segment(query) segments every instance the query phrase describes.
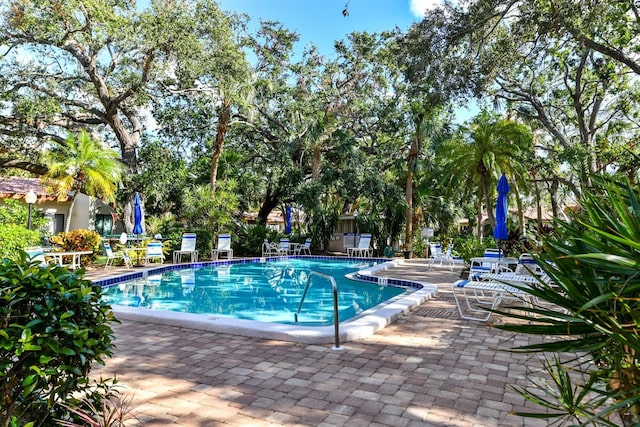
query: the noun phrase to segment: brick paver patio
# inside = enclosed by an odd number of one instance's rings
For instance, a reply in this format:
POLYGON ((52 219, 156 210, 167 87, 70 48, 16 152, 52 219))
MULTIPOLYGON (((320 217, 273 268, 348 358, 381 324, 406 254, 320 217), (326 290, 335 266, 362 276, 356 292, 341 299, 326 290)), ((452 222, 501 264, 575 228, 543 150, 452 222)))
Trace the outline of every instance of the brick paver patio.
POLYGON ((333 351, 330 346, 311 345, 236 336, 130 321, 114 326, 117 349, 104 367, 95 366, 92 377, 117 375, 123 393, 134 398, 138 425, 151 426, 337 426, 545 426, 548 422, 514 416, 511 411, 537 410, 510 388, 512 384, 526 385, 525 372, 541 368, 538 356, 514 354, 502 350, 530 342, 533 338, 502 332, 482 323, 460 320, 449 287, 459 276, 459 268, 450 273, 445 267, 427 271, 425 260, 411 260, 382 274, 389 277, 410 278, 439 285, 438 296, 374 335, 364 339, 343 343, 344 351, 333 351))

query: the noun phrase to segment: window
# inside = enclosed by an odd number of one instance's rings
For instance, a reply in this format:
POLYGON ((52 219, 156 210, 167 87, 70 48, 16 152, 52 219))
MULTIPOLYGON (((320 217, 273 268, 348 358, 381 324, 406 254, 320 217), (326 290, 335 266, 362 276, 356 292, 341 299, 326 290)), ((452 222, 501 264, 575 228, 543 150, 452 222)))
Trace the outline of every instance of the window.
POLYGON ((97 214, 96 217, 95 227, 95 231, 102 236, 104 236, 112 234, 112 216, 110 215, 97 214))

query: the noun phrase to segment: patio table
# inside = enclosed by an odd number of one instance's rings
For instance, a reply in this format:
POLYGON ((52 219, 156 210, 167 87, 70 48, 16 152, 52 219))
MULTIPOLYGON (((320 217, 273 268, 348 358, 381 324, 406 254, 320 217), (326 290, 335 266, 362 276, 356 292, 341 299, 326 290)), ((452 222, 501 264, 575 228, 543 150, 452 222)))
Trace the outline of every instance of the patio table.
POLYGON ((61 266, 66 266, 63 262, 63 257, 70 256, 72 259, 71 263, 67 265, 72 269, 75 269, 81 266, 80 259, 82 255, 89 255, 93 253, 93 251, 68 251, 58 252, 55 251, 51 252, 46 252, 45 256, 48 258, 52 258, 57 264, 61 266))

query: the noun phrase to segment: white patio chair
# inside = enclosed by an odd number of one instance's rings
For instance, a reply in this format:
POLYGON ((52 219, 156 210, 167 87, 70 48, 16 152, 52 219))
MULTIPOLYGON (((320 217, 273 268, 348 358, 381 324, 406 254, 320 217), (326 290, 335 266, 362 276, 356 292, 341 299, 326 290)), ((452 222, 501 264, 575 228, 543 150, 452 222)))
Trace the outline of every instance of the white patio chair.
MULTIPOLYGON (((480 262, 472 261, 471 264, 469 274, 469 278, 474 280, 478 278, 481 274, 486 273, 493 273, 500 272, 495 268, 500 264, 495 264, 491 262, 480 262)), ((500 257, 500 253, 499 249, 495 248, 486 248, 484 252, 483 258, 495 258, 497 261, 500 257)))
POLYGON ((449 245, 446 252, 442 252, 442 248, 440 243, 434 242, 436 243, 430 243, 430 252, 431 252, 429 260, 429 271, 435 262, 439 261, 441 267, 445 262, 449 263, 449 270, 452 271, 453 269, 453 258, 452 253, 453 245, 449 245))
POLYGON ((190 262, 198 262, 198 252, 196 249, 196 233, 184 233, 182 237, 180 250, 175 250, 173 253, 173 263, 175 264, 181 262, 183 255, 188 255, 190 258, 190 262))
POLYGON ((134 268, 131 260, 127 253, 123 252, 116 252, 114 253, 109 242, 104 242, 104 246, 107 258, 104 269, 107 269, 109 265, 114 265, 114 260, 122 259, 124 264, 128 268, 134 268))
POLYGON ((347 248, 347 255, 353 257, 357 256, 362 257, 367 257, 372 256, 372 253, 370 247, 372 236, 371 234, 361 234, 360 238, 356 247, 351 248, 347 248))
POLYGON ((304 244, 300 245, 296 248, 295 255, 300 255, 304 252, 305 252, 309 255, 311 255, 310 248, 312 241, 313 240, 309 238, 307 239, 306 239, 304 244))
POLYGON ((222 253, 226 253, 229 260, 233 259, 233 251, 231 247, 231 234, 222 234, 218 236, 217 248, 213 249, 212 255, 214 260, 218 260, 219 254, 222 253))
POLYGON ((290 239, 286 238, 281 238, 279 242, 279 247, 280 255, 287 255, 291 252, 291 248, 290 239))
POLYGON ((160 264, 164 264, 164 260, 163 247, 162 242, 156 241, 150 241, 147 245, 145 259, 145 265, 150 264, 152 260, 158 260, 160 264))

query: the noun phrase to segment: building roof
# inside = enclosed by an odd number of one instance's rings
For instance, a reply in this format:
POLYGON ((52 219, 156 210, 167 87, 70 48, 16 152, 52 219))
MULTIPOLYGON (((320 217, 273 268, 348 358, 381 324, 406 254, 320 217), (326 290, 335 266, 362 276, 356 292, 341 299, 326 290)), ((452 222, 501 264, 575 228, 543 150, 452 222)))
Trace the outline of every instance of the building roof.
POLYGON ((23 199, 29 190, 33 190, 36 194, 38 198, 38 201, 45 200, 59 200, 52 191, 48 191, 39 178, 10 177, 4 177, 0 179, 0 199, 12 198, 15 199, 23 199))

